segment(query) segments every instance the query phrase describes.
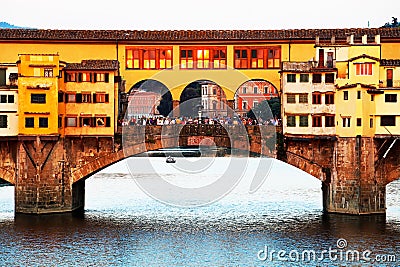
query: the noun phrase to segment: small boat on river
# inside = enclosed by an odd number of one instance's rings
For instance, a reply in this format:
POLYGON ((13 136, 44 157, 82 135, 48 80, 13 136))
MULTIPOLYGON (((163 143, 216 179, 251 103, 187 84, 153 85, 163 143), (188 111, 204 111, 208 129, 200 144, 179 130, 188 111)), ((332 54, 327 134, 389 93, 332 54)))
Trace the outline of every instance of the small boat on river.
POLYGON ((166 158, 166 163, 175 163, 176 161, 173 157, 169 156, 166 158))

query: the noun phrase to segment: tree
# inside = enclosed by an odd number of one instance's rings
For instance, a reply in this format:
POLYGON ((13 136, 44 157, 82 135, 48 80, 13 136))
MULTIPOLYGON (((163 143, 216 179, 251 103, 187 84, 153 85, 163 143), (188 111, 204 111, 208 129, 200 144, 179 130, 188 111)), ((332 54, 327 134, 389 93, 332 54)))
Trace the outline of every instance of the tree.
POLYGON ((186 87, 182 93, 180 99, 180 114, 183 116, 192 117, 196 117, 198 113, 199 106, 201 105, 201 84, 198 82, 193 82, 186 87))
POLYGON ((265 100, 261 102, 247 113, 247 116, 251 118, 256 119, 268 120, 274 118, 280 118, 281 116, 281 109, 280 98, 276 97, 269 100, 265 100))
POLYGON ((392 17, 392 21, 391 23, 387 22, 386 21, 385 25, 382 26, 382 28, 393 28, 400 27, 400 23, 399 23, 397 18, 396 17, 392 17))

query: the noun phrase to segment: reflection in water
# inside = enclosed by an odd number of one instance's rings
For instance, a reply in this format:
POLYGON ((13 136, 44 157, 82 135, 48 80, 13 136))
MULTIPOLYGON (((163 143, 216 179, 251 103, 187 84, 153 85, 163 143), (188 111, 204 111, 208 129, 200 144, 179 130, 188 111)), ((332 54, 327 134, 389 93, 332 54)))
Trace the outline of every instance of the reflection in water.
MULTIPOLYGON (((138 188, 135 179, 145 179, 149 174, 139 173, 133 178, 125 173, 123 164, 86 180, 86 209, 84 213, 74 214, 37 216, 19 215, 14 217, 12 207, 12 187, 0 188, 0 232, 1 247, 0 266, 69 266, 73 265, 86 266, 317 266, 371 266, 359 263, 331 262, 327 259, 321 262, 300 262, 296 263, 261 261, 257 258, 257 252, 267 246, 271 249, 297 250, 301 251, 306 249, 321 250, 336 246, 336 241, 340 238, 346 238, 349 249, 370 250, 375 254, 397 254, 400 250, 400 212, 397 194, 388 196, 389 207, 387 216, 363 216, 323 215, 322 211, 320 185, 319 181, 292 170, 286 165, 278 165, 272 170, 271 175, 261 188, 254 194, 248 194, 248 183, 246 176, 239 186, 223 199, 210 205, 196 208, 179 208, 165 205, 149 197, 138 188)), ((180 178, 178 171, 164 171, 169 180, 179 182, 180 178)), ((389 185, 388 192, 398 192, 400 182, 389 185)), ((220 174, 215 171, 206 175, 208 179, 213 179, 220 174)), ((217 163, 224 165, 227 158, 217 158, 217 163)), ((158 165, 165 159, 151 159, 158 165)), ((386 266, 397 266, 395 262, 386 266)), ((385 266, 381 263, 372 266, 385 266)), ((197 179, 201 179, 202 175, 198 174, 197 179)), ((249 162, 249 170, 253 163, 249 162)))

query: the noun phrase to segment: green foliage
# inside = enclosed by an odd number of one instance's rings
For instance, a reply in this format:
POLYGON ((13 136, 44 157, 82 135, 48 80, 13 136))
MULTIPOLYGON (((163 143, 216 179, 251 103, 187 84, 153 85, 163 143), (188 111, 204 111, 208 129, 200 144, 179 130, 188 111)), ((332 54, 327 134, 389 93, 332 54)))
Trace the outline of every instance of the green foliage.
POLYGON ((263 120, 268 120, 274 118, 280 118, 281 116, 281 108, 280 99, 281 98, 277 97, 269 100, 265 100, 260 103, 255 107, 247 113, 247 116, 254 119, 256 118, 260 118, 263 120))
POLYGON ((392 17, 392 22, 390 23, 391 22, 386 22, 385 25, 382 26, 382 28, 395 28, 400 27, 400 23, 399 23, 397 18, 396 17, 392 17))

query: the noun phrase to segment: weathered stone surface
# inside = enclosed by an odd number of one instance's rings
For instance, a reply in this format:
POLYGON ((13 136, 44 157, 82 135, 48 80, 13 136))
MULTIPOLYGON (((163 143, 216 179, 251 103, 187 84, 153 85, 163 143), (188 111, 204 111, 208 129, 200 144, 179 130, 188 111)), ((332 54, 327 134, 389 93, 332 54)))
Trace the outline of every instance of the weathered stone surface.
POLYGON ((33 213, 65 212, 84 208, 85 179, 100 170, 127 157, 151 150, 181 146, 216 146, 234 148, 273 157, 278 155, 288 163, 314 176, 322 181, 323 198, 325 211, 330 212, 352 214, 385 213, 385 186, 400 176, 400 158, 397 152, 400 148, 400 140, 387 150, 394 139, 388 140, 362 137, 327 139, 318 139, 306 137, 299 138, 286 137, 283 145, 284 151, 276 153, 276 133, 274 127, 213 125, 171 125, 169 126, 135 126, 124 129, 123 136, 107 137, 74 137, 60 138, 56 136, 42 136, 22 138, 16 140, 0 141, 0 178, 15 184, 15 202, 16 212, 33 213))

